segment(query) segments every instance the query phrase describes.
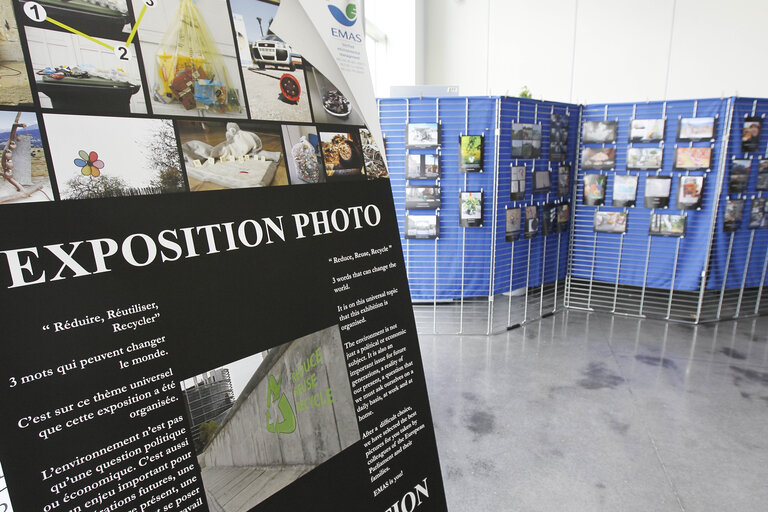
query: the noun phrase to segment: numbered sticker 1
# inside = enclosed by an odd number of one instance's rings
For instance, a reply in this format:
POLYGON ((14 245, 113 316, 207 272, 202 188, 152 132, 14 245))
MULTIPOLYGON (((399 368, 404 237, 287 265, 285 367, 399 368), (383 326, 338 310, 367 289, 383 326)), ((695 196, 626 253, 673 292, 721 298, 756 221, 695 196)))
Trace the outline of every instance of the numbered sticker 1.
POLYGON ((45 21, 47 17, 47 13, 44 7, 40 4, 36 2, 28 1, 23 4, 23 10, 26 16, 33 21, 37 22, 41 22, 45 21))
POLYGON ((122 61, 127 61, 131 60, 131 56, 130 52, 126 46, 118 46, 114 48, 114 52, 118 59, 122 61))

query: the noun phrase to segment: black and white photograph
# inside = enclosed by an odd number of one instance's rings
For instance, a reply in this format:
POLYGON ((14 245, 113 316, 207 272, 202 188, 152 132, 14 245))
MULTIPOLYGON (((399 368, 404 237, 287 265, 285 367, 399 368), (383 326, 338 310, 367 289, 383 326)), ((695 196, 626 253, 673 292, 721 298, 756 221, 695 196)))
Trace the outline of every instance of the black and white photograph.
POLYGON ((563 164, 558 166, 558 196, 570 196, 571 178, 571 171, 570 164, 563 164))
POLYGON ((629 142, 658 142, 664 140, 665 119, 662 118, 658 119, 634 119, 630 121, 630 125, 629 142))
POLYGON ((540 222, 539 215, 539 208, 535 205, 529 205, 525 207, 525 231, 524 235, 526 239, 535 238, 538 234, 540 222))
POLYGON ((627 170, 657 170, 662 168, 663 149, 661 148, 631 147, 627 149, 627 170))
POLYGON ((434 214, 430 215, 418 215, 406 214, 405 231, 405 238, 410 239, 436 239, 439 235, 439 215, 434 214))
POLYGON ((723 218, 723 232, 736 232, 741 226, 741 224, 745 206, 745 199, 733 199, 727 198, 723 218))
POLYGON ((768 206, 768 199, 764 198, 753 198, 751 202, 749 229, 763 229, 768 228, 768 212, 765 210, 768 206))
POLYGON ((603 205, 605 201, 606 186, 607 180, 607 176, 602 174, 584 174, 583 197, 583 205, 596 206, 603 205))
POLYGON ((514 242, 520 238, 521 228, 521 207, 507 208, 505 214, 505 242, 514 242))
POLYGON ((620 175, 618 174, 613 176, 612 206, 623 207, 633 207, 636 203, 636 199, 638 183, 638 177, 635 175, 620 175))
POLYGON ((672 179, 670 176, 647 176, 645 179, 644 204, 645 208, 665 208, 669 207, 672 179))
POLYGON ((582 132, 582 143, 613 143, 617 141, 618 126, 618 122, 614 120, 610 121, 605 120, 603 121, 584 121, 582 132))
POLYGON ((650 217, 649 230, 649 235, 653 236, 676 237, 684 237, 686 232, 686 227, 687 219, 686 215, 674 214, 668 214, 652 213, 650 217))
POLYGON ((628 214, 624 212, 602 211, 596 211, 594 216, 593 225, 593 231, 601 233, 616 233, 621 234, 626 233, 628 214))
POLYGON ((533 191, 536 193, 549 193, 551 190, 551 172, 547 170, 538 170, 533 172, 533 191))
POLYGON ((760 138, 762 130, 763 118, 758 116, 749 116, 744 119, 741 142, 741 152, 745 153, 758 152, 760 148, 760 138))
POLYGON ((512 122, 512 144, 511 157, 519 159, 535 159, 541 157, 542 125, 539 123, 535 124, 529 123, 516 123, 512 122))
POLYGON ((189 413, 190 429, 202 470, 202 478, 208 503, 213 509, 228 512, 250 509, 360 440, 357 418, 339 328, 333 326, 254 355, 208 371, 181 382, 182 392, 189 413), (240 502, 231 501, 231 495, 239 495, 240 502))
POLYGON ((406 148, 415 149, 424 148, 428 149, 433 148, 438 148, 440 145, 440 124, 436 123, 408 123, 406 126, 406 148))
POLYGON ((715 138, 716 117, 692 117, 690 118, 680 118, 678 124, 677 141, 691 142, 711 140, 715 138))
POLYGON ((515 201, 521 201, 525 199, 526 185, 526 168, 523 166, 512 166, 510 170, 510 200, 515 201))
POLYGON ((731 166, 728 184, 728 194, 734 194, 743 193, 747 191, 749 182, 752 159, 733 159, 731 162, 731 166))
POLYGON ((549 153, 549 160, 560 162, 566 160, 567 156, 569 125, 569 115, 563 114, 553 113, 550 118, 549 153))
POLYGON ((479 227, 483 225, 483 191, 466 191, 460 193, 460 208, 459 215, 460 225, 464 227, 479 227))
POLYGON ((405 205, 407 210, 417 210, 422 209, 433 210, 439 208, 441 200, 440 195, 440 186, 406 186, 405 191, 405 205))
POLYGON ((602 148, 584 147, 582 153, 582 169, 587 170, 610 170, 615 168, 616 160, 616 148, 602 148))
POLYGON ((705 180, 705 176, 679 176, 678 183, 677 208, 687 210, 694 210, 700 208, 702 204, 702 198, 705 180))

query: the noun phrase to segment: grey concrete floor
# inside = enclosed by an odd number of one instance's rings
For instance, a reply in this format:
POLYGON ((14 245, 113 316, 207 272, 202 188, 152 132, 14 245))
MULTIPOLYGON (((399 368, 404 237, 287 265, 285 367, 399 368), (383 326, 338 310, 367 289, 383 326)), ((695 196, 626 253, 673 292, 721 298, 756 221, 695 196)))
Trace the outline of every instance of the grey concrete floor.
POLYGON ((756 511, 768 508, 768 317, 697 326, 568 311, 497 336, 419 335, 450 512, 513 511, 756 511))

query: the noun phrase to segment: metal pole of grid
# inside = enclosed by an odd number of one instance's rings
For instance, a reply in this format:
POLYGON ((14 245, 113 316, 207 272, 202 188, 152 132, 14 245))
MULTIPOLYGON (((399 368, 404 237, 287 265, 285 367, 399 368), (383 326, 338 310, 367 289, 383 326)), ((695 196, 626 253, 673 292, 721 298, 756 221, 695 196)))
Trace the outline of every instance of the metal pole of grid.
MULTIPOLYGON (((542 261, 540 275, 540 294, 539 315, 540 319, 543 314, 544 285, 546 276, 546 264, 547 248, 549 236, 545 236, 542 245, 542 261)), ((547 221, 542 214, 542 218, 546 223, 547 221)), ((542 208, 542 213, 544 213, 544 205, 542 208)))
MULTIPOLYGON (((621 270, 623 253, 624 239, 626 233, 622 233, 620 236, 620 242, 618 256, 618 261, 615 282, 614 290, 613 303, 611 312, 614 313, 616 312, 617 300, 619 283, 621 270)), ((628 213, 626 208, 624 208, 624 213, 628 213)))
MULTIPOLYGON (((436 218, 437 230, 438 236, 434 244, 433 275, 433 333, 437 334, 437 293, 438 259, 439 224, 439 209, 435 212, 436 218)), ((435 103, 435 116, 436 122, 440 128, 440 115, 439 111, 440 107, 440 102, 439 98, 436 98, 435 103)), ((438 155, 440 155, 441 148, 438 148, 438 155)), ((439 178, 435 181, 439 186, 439 178)))
MULTIPOLYGON (((648 271, 651 249, 652 236, 648 236, 646 255, 644 267, 644 278, 643 285, 641 293, 641 297, 639 311, 639 316, 644 316, 643 310, 644 308, 647 285, 648 271)), ((652 219, 656 209, 651 209, 650 218, 652 219)))
POLYGON ((740 316, 741 309, 744 291, 746 284, 747 277, 752 255, 753 245, 755 235, 755 231, 751 230, 750 239, 748 247, 747 256, 743 274, 742 279, 741 286, 737 303, 735 318, 739 318, 740 316))
POLYGON ((759 313, 764 285, 765 284, 766 274, 768 271, 768 257, 766 257, 763 269, 759 288, 757 297, 757 301, 755 306, 754 313, 756 315, 759 313))
POLYGON ((565 288, 564 307, 570 308, 570 297, 572 289, 573 260, 574 254, 575 238, 576 204, 578 200, 578 188, 579 168, 581 160, 581 126, 583 114, 583 107, 579 105, 578 127, 576 139, 576 145, 575 160, 572 166, 572 175, 573 179, 571 183, 572 190, 571 197, 571 211, 570 228, 568 250, 568 258, 566 270, 566 279, 565 288))
POLYGON ((594 277, 596 257, 596 248, 597 232, 595 231, 593 235, 593 246, 591 266, 589 284, 587 307, 588 311, 592 309, 591 307, 592 293, 594 277))
POLYGON ((721 288, 716 318, 716 320, 720 320, 722 307, 728 278, 728 275, 732 253, 735 232, 731 232, 730 235, 729 246, 727 254, 725 269, 723 277, 723 282, 721 288))
MULTIPOLYGON (((512 297, 513 284, 514 268, 514 261, 515 241, 512 241, 511 249, 510 272, 509 285, 508 308, 508 312, 507 327, 511 326, 512 297)), ((506 218, 506 211, 505 216, 506 218)))
MULTIPOLYGON (((465 286, 465 266, 466 244, 466 227, 462 227, 462 244, 461 267, 461 286, 460 309, 460 313, 459 334, 463 333, 465 286)), ((469 102, 469 98, 465 98, 465 115, 464 119, 465 123, 464 132, 459 135, 467 134, 468 130, 469 102)), ((463 189, 458 190, 460 195, 467 187, 467 174, 464 172, 463 185, 463 189)))
POLYGON ((714 243, 717 226, 717 219, 720 208, 721 193, 724 181, 725 168, 727 160, 727 151, 732 125, 732 121, 734 105, 730 97, 727 102, 726 115, 726 123, 723 137, 720 143, 720 151, 719 160, 717 166, 717 182, 714 191, 713 206, 710 218, 710 229, 704 265, 701 274, 701 278, 695 322, 697 324, 701 322, 701 316, 707 284, 711 270, 712 254, 714 250, 714 243))
POLYGON ((674 263, 672 273, 672 277, 668 302, 666 318, 668 320, 670 319, 673 300, 677 270, 679 260, 679 256, 681 241, 681 237, 678 237, 676 243, 676 247, 675 252, 674 263))
MULTIPOLYGON (((532 239, 528 237, 528 250, 526 270, 526 290, 524 308, 524 314, 523 318, 522 323, 527 323, 528 313, 528 290, 530 279, 530 267, 532 244, 532 239)), ((527 223, 527 217, 526 220, 527 223)))
POLYGON ((491 240, 491 258, 490 271, 489 294, 488 319, 487 334, 491 334, 493 324, 494 308, 496 253, 497 231, 499 227, 500 220, 498 214, 499 167, 498 164, 500 152, 501 112, 501 97, 496 98, 496 105, 494 133, 494 152, 492 165, 493 179, 492 203, 491 240))
POLYGON ((561 245, 562 237, 562 233, 559 227, 559 207, 562 203, 562 201, 559 201, 557 206, 558 210, 557 247, 557 252, 555 273, 554 292, 554 306, 553 313, 556 313, 558 309, 558 293, 560 262, 561 245))

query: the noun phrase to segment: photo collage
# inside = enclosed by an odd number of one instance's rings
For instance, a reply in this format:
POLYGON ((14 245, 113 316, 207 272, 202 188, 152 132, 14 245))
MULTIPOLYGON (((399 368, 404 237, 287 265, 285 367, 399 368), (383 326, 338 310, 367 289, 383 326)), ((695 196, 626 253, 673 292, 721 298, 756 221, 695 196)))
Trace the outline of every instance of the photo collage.
MULTIPOLYGON (((629 214, 627 208, 701 210, 707 172, 712 168, 713 143, 717 133, 717 117, 681 117, 677 124, 676 141, 689 144, 675 147, 672 171, 686 171, 662 176, 666 120, 662 118, 630 119, 623 167, 617 155, 620 129, 618 120, 585 120, 582 127, 582 170, 600 173, 584 173, 583 178, 582 204, 586 206, 609 206, 626 209, 624 211, 594 211, 593 228, 595 232, 626 234, 629 214), (600 172, 626 170, 625 174, 600 172), (634 173, 630 171, 649 171, 653 173, 634 173)), ((650 235, 684 236, 687 217, 682 215, 651 212, 650 235)), ((749 118, 753 133, 755 120, 749 118)), ((759 138, 760 124, 756 130, 759 138)), ((745 138, 748 129, 745 122, 745 138)), ((768 187, 768 173, 765 182, 768 187)))
POLYGON ((98 2, 16 2, 0 0, 8 34, 2 40, 4 65, 19 72, 11 81, 3 77, 0 100, 0 141, 4 142, 0 203, 78 199, 324 183, 389 177, 381 151, 364 124, 359 108, 287 44, 269 30, 280 3, 272 0, 142 0, 98 2))

